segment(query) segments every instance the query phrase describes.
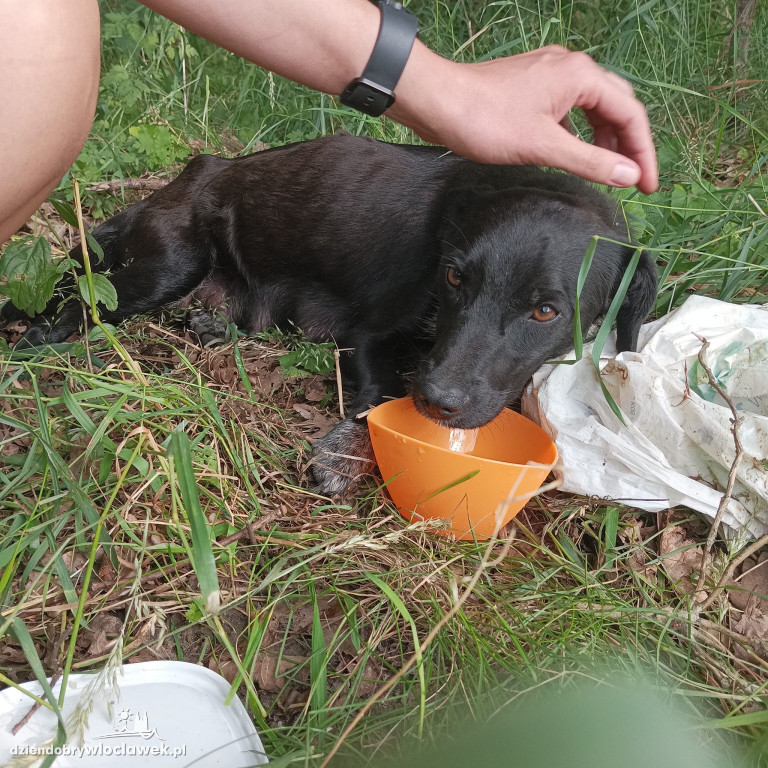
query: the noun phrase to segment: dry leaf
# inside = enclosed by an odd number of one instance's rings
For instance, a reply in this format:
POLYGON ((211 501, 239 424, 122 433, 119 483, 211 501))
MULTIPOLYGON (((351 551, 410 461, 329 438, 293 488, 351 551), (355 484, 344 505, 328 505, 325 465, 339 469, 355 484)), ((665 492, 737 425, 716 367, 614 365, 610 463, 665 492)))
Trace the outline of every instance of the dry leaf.
MULTIPOLYGON (((681 526, 672 526, 663 530, 660 537, 659 552, 664 569, 670 580, 678 591, 687 594, 693 594, 696 589, 696 582, 702 566, 702 548, 693 541, 686 538, 686 533, 681 526)), ((697 593, 693 599, 697 602, 703 602, 707 596, 703 591, 697 593)))
POLYGON ((385 675, 382 665, 370 659, 366 664, 361 682, 357 690, 358 698, 362 699, 366 699, 373 695, 383 683, 385 675))
POLYGON ((305 419, 310 419, 312 416, 312 412, 308 406, 298 403, 293 404, 293 410, 305 419))
POLYGON ((741 571, 742 575, 730 584, 734 587, 728 590, 728 596, 731 604, 742 610, 746 609, 748 602, 754 602, 761 612, 768 614, 768 553, 764 553, 756 560, 750 557, 742 566, 741 571))
POLYGON ((113 613, 106 612, 97 614, 90 620, 88 629, 84 632, 84 636, 89 642, 85 657, 92 658, 106 655, 112 648, 115 640, 120 634, 123 624, 122 620, 113 613))
MULTIPOLYGON (((254 680, 263 691, 278 692, 282 690, 290 680, 286 676, 306 661, 306 657, 290 658, 284 656, 280 658, 269 653, 260 654, 254 669, 254 680)), ((304 667, 290 678, 304 683, 308 681, 309 671, 304 667)))
POLYGON ((230 684, 233 683, 238 673, 237 666, 233 660, 226 658, 217 660, 212 657, 208 663, 208 668, 224 677, 230 684))
POLYGON ((325 380, 320 377, 313 377, 305 382, 304 391, 304 396, 307 402, 316 403, 321 401, 325 398, 327 393, 325 380))
MULTIPOLYGON (((745 610, 741 618, 734 626, 734 630, 749 638, 757 638, 766 639, 768 635, 768 615, 764 614, 758 606, 759 599, 753 596, 750 597, 745 610)), ((746 661, 754 661, 754 657, 738 644, 734 644, 734 654, 739 658, 746 661)), ((768 659, 768 649, 756 647, 752 650, 763 659, 768 659)))
POLYGON ((741 618, 734 627, 734 630, 750 638, 765 638, 768 634, 768 615, 762 613, 756 605, 749 603, 741 618))

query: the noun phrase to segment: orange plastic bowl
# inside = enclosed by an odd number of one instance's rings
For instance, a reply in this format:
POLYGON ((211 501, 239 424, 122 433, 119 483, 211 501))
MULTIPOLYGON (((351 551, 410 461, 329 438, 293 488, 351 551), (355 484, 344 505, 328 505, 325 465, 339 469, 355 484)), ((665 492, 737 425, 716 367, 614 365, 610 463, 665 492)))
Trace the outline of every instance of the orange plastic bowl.
POLYGON ((514 517, 541 485, 557 460, 557 449, 545 432, 530 420, 508 409, 479 430, 455 430, 438 425, 420 414, 409 397, 378 405, 367 417, 376 460, 390 496, 407 520, 432 519, 448 520, 448 527, 439 531, 464 539, 485 539, 491 537, 514 517))

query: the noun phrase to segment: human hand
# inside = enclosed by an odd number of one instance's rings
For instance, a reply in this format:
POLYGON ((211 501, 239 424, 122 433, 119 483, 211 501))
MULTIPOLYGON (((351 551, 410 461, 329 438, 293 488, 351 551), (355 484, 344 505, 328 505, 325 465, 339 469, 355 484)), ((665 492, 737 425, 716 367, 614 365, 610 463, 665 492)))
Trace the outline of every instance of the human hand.
POLYGON ((523 54, 481 63, 461 64, 440 59, 423 47, 415 48, 397 91, 397 100, 388 114, 414 130, 422 139, 445 146, 458 154, 480 162, 542 165, 559 168, 599 183, 621 187, 634 185, 647 194, 658 189, 657 163, 646 110, 627 81, 599 66, 586 54, 553 45, 523 54), (563 123, 572 108, 581 108, 593 129, 594 144, 586 143, 569 132, 563 123))

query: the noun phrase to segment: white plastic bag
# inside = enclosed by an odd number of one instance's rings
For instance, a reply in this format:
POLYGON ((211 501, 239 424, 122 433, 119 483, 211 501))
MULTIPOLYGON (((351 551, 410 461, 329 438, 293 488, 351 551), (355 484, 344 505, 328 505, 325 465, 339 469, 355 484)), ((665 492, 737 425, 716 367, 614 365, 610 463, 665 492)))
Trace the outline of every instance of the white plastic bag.
POLYGON ((730 408, 710 385, 697 357, 704 339, 711 343, 706 353, 707 365, 744 419, 738 433, 744 450, 735 486, 723 520, 741 541, 768 533, 768 306, 731 304, 693 295, 676 311, 642 328, 637 353, 622 353, 614 358, 608 342, 600 368, 604 383, 624 415, 626 427, 613 412, 600 387, 589 347, 585 347, 582 359, 571 365, 544 366, 535 376, 523 399, 523 411, 545 429, 556 442, 560 456, 555 470, 564 491, 610 499, 653 512, 681 504, 714 518, 736 453, 730 408))

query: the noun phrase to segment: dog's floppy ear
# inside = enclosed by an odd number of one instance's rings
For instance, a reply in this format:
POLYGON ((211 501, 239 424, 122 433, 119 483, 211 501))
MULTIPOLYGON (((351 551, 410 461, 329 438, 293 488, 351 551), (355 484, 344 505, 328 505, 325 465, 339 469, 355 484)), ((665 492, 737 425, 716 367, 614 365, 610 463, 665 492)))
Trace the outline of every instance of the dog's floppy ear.
MULTIPOLYGON (((636 351, 637 344, 640 327, 653 306, 657 293, 658 277, 655 263, 647 252, 642 252, 634 275, 622 304, 617 315, 617 351, 636 351)), ((632 251, 628 249, 631 256, 632 251)))

